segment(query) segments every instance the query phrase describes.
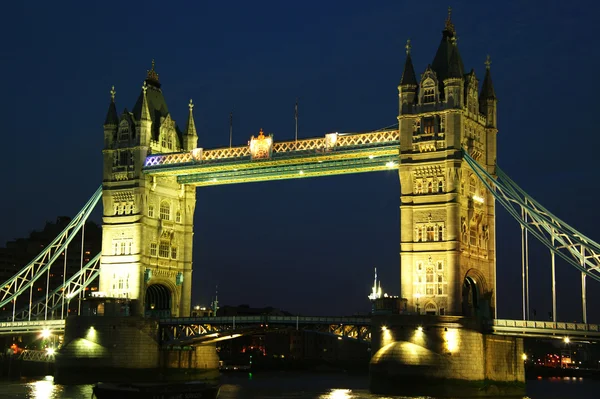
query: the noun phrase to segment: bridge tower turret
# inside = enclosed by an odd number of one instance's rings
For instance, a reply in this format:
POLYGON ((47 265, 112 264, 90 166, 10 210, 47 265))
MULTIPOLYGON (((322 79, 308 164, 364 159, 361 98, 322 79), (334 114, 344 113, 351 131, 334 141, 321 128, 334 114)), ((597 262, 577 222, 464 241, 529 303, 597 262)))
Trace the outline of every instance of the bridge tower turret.
POLYGON ((105 145, 103 151, 104 160, 103 181, 103 235, 99 290, 107 296, 132 299, 135 313, 150 316, 186 316, 190 314, 191 291, 193 218, 195 207, 195 188, 179 184, 175 177, 147 177, 141 172, 148 154, 176 152, 187 150, 197 141, 186 139, 169 113, 153 61, 152 68, 148 71, 136 104, 131 112, 126 109, 118 118, 114 98, 114 90, 104 126, 105 145))
POLYGON ((474 72, 465 73, 456 38, 456 32, 449 14, 442 35, 442 39, 432 63, 425 70, 418 85, 406 76, 413 67, 408 51, 402 82, 399 87, 400 103, 398 119, 400 134, 401 230, 400 260, 402 297, 406 298, 408 311, 424 314, 447 314, 492 317, 495 305, 495 211, 493 198, 463 160, 462 147, 493 173, 496 149, 496 101, 488 71, 480 97, 477 88, 478 83, 474 72))

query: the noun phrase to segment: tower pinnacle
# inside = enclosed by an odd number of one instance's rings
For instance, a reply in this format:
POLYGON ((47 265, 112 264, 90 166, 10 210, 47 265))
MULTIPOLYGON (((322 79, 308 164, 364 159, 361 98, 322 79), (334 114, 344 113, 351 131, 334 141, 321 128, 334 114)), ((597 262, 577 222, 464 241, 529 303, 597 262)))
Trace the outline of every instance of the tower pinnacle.
POLYGON ((452 9, 451 7, 448 7, 448 15, 445 24, 445 30, 452 33, 453 34, 455 34, 455 29, 454 24, 453 24, 451 19, 452 9))
POLYGON ((113 85, 110 92, 111 96, 111 102, 105 119, 104 126, 108 125, 117 126, 119 122, 119 119, 117 113, 115 102, 115 96, 116 92, 114 88, 114 86, 113 85))
POLYGON ((488 70, 490 70, 491 63, 491 59, 489 54, 488 53, 485 63, 487 71, 488 70))
POLYGON ((406 44, 405 46, 406 50, 406 54, 409 55, 410 55, 410 52, 412 47, 410 43, 410 39, 408 39, 406 44))
POLYGON ((111 101, 113 102, 115 101, 115 97, 116 93, 114 85, 113 85, 110 92, 111 96, 111 101))

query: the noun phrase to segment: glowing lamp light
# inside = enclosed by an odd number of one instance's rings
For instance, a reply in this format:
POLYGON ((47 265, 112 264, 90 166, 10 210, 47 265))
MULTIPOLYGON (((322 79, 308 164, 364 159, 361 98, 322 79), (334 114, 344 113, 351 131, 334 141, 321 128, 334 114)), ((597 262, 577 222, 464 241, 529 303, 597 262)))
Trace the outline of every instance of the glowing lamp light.
POLYGON ((304 173, 304 171, 300 170, 299 173, 301 175, 305 174, 304 173))
POLYGON ((484 198, 480 196, 476 195, 473 195, 472 199, 476 202, 480 204, 483 204, 484 202, 484 198))
POLYGON ((375 157, 373 155, 369 155, 368 157, 369 159, 373 159, 375 157))
POLYGON ((41 337, 44 339, 50 338, 51 332, 48 328, 44 328, 41 333, 41 337))
POLYGON ((388 330, 387 326, 382 326, 381 329, 383 331, 387 331, 388 330))
POLYGON ((56 352, 54 348, 48 347, 50 348, 46 348, 46 353, 51 356, 53 356, 55 353, 56 352))
POLYGON ((396 163, 392 161, 390 161, 386 163, 385 166, 389 168, 394 168, 396 165, 396 163))
POLYGON ((570 342, 570 338, 568 337, 566 337, 562 340, 567 344, 571 343, 570 342))
POLYGON ((524 352, 522 355, 522 360, 525 361, 527 360, 527 356, 524 352))
POLYGON ((420 332, 424 331, 423 330, 423 327, 419 326, 418 328, 417 326, 417 331, 420 332))

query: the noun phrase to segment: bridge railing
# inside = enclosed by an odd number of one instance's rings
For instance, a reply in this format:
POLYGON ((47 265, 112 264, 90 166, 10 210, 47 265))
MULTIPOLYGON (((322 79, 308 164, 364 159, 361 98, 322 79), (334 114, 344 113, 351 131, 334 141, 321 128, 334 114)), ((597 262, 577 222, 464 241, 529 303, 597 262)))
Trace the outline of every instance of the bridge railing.
POLYGON ((177 318, 163 319, 159 322, 164 325, 203 324, 292 324, 296 323, 301 324, 343 324, 370 325, 372 319, 368 317, 322 317, 300 316, 279 316, 259 315, 257 316, 231 316, 199 317, 183 317, 177 318))

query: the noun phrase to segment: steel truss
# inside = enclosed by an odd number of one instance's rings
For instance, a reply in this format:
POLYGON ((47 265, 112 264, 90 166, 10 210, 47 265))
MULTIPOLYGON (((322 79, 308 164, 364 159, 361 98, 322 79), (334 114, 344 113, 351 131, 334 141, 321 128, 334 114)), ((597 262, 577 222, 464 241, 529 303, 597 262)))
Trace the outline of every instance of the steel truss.
POLYGON ((600 245, 582 234, 547 210, 524 191, 513 181, 496 165, 495 170, 497 175, 497 179, 492 176, 463 149, 464 159, 495 198, 509 213, 518 223, 554 253, 584 274, 600 282, 600 245))
POLYGON ((49 353, 48 351, 30 350, 24 350, 19 354, 19 359, 24 361, 43 362, 51 363, 55 362, 55 357, 54 353, 49 353))
POLYGON ((180 318, 160 320, 161 334, 161 340, 165 346, 207 343, 234 338, 239 336, 263 332, 268 330, 299 329, 337 336, 341 339, 349 339, 370 342, 371 338, 371 319, 367 317, 312 317, 290 316, 227 316, 219 317, 180 318))
MULTIPOLYGON (((69 305, 69 301, 92 283, 99 275, 101 254, 98 254, 92 259, 81 269, 62 285, 57 288, 46 297, 40 299, 29 306, 23 308, 15 313, 15 321, 38 319, 47 315, 51 315, 57 310, 69 305)), ((61 312, 61 319, 65 313, 61 312)))
POLYGON ((383 130, 367 133, 338 135, 334 145, 328 146, 326 138, 317 138, 285 142, 273 143, 272 156, 262 159, 251 159, 249 146, 210 150, 201 150, 201 156, 192 152, 153 155, 146 157, 143 172, 148 175, 159 176, 171 175, 177 177, 178 183, 199 186, 207 186, 311 177, 390 170, 398 169, 399 143, 399 130, 383 130))
POLYGON ((13 303, 13 321, 16 313, 16 298, 30 288, 29 301, 31 307, 33 284, 49 270, 51 266, 61 255, 75 236, 84 225, 87 219, 102 195, 102 187, 99 187, 94 194, 80 211, 71 221, 68 225, 38 256, 11 278, 2 284, 0 288, 0 308, 11 302, 13 303))

